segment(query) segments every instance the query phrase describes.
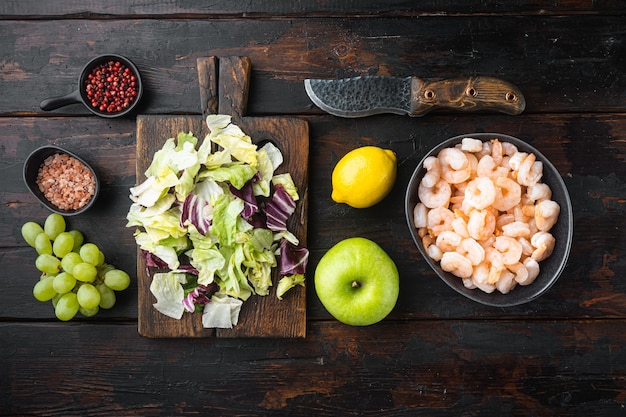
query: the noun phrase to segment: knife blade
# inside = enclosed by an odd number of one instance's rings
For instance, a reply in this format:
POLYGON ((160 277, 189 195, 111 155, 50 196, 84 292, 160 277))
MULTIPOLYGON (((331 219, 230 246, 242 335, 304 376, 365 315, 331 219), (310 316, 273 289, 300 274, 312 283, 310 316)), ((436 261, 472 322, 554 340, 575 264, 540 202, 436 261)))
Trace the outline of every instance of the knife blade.
POLYGON ((326 112, 341 117, 352 118, 369 116, 374 114, 389 113, 413 116, 422 116, 435 109, 444 109, 467 112, 482 111, 494 111, 512 115, 520 114, 525 109, 525 99, 522 93, 515 85, 498 78, 481 76, 431 81, 421 79, 417 77, 360 76, 358 77, 330 80, 318 79, 308 79, 304 81, 306 91, 313 103, 326 112))

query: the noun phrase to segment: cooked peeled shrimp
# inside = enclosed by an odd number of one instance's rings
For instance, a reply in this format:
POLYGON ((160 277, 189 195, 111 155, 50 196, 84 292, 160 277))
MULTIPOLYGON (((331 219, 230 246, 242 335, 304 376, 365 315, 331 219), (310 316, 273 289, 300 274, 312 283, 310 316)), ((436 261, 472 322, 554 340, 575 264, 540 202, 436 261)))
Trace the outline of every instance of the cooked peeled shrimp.
POLYGON ((422 184, 426 187, 433 187, 440 179, 440 167, 439 158, 432 156, 428 156, 424 161, 423 166, 427 171, 422 180, 422 184))
POLYGON ((547 232, 540 231, 531 236, 531 244, 535 249, 531 256, 531 258, 538 262, 542 261, 551 255, 553 250, 555 246, 555 239, 551 233, 547 232))
POLYGON ((476 152, 476 155, 479 160, 486 155, 491 155, 491 153, 492 145, 490 141, 485 141, 487 142, 483 142, 481 151, 476 152))
POLYGON ((468 138, 463 138, 461 142, 461 150, 468 152, 476 153, 481 151, 483 146, 483 142, 482 141, 478 139, 468 138))
POLYGON ((485 258, 483 262, 487 264, 489 268, 489 271, 487 281, 490 284, 495 284, 498 280, 503 270, 505 269, 501 253, 497 250, 493 248, 487 248, 485 251, 485 258))
POLYGON ((438 261, 441 259, 442 252, 435 244, 435 238, 427 234, 422 237, 422 244, 427 253, 433 260, 438 261))
POLYGON ((496 192, 496 196, 493 203, 494 208, 500 211, 507 211, 519 204, 521 200, 521 187, 517 182, 509 178, 503 177, 499 177, 495 180, 496 192))
POLYGON ((526 194, 530 200, 534 201, 543 200, 547 200, 551 199, 552 193, 550 188, 547 184, 543 183, 537 183, 527 187, 526 194))
POLYGON ((464 238, 466 238, 470 237, 469 234, 467 227, 467 223, 465 219, 464 218, 459 216, 460 217, 455 217, 451 224, 453 231, 457 233, 459 235, 464 238))
POLYGON ((476 289, 477 287, 474 282, 471 276, 470 278, 462 278, 463 285, 467 288, 470 289, 476 289))
POLYGON ((509 174, 509 169, 505 167, 501 166, 495 161, 491 155, 484 155, 478 162, 476 169, 476 175, 483 177, 496 178, 501 176, 505 177, 509 174))
POLYGON ((556 223, 560 212, 560 208, 559 204, 551 200, 543 200, 535 205, 535 213, 534 215, 535 223, 538 229, 545 232, 549 231, 556 223))
POLYGON ((513 221, 513 222, 503 225, 501 229, 503 233, 503 235, 513 237, 530 237, 530 229, 528 223, 523 222, 519 221, 513 221))
POLYGON ((517 175, 517 181, 522 185, 526 186, 530 186, 537 183, 541 179, 543 172, 543 163, 540 161, 536 161, 536 156, 530 152, 524 159, 521 163, 518 170, 517 175))
POLYGON ((497 236, 495 240, 494 247, 497 250, 502 254, 502 261, 504 265, 509 265, 517 263, 520 259, 522 255, 522 245, 515 239, 511 237, 507 236, 497 236))
POLYGON ((427 226, 433 236, 438 236, 442 232, 448 230, 452 230, 451 224, 454 219, 454 215, 453 212, 446 208, 442 207, 437 207, 429 211, 427 217, 427 226))
POLYGON ((509 210, 514 214, 515 221, 527 223, 532 219, 534 219, 534 206, 524 206, 521 203, 509 210), (530 209, 530 208, 532 208, 532 214, 530 209))
POLYGON ((431 258, 436 262, 440 261, 443 255, 443 253, 440 248, 437 245, 433 244, 427 247, 427 253, 429 256, 431 258))
POLYGON ((499 279, 496 285, 497 290, 503 294, 507 294, 515 287, 517 283, 515 278, 517 278, 515 274, 508 270, 504 270, 501 274, 499 279))
POLYGON ((520 285, 527 285, 533 282, 538 276, 540 271, 540 267, 537 261, 529 257, 524 260, 523 263, 528 272, 528 276, 525 282, 523 283, 520 282, 520 285))
POLYGON ((444 252, 450 252, 455 251, 462 241, 462 237, 455 232, 451 230, 445 230, 437 236, 435 244, 444 252))
POLYGON ((458 245, 457 251, 466 257, 470 261, 472 265, 476 266, 483 262, 485 255, 485 250, 477 241, 472 238, 463 239, 459 246, 458 245))
POLYGON ((487 177, 478 177, 470 181, 465 190, 465 198, 470 205, 478 209, 485 209, 493 204, 496 197, 496 189, 492 180, 487 177))
POLYGON ((524 258, 529 257, 531 256, 535 249, 532 245, 528 238, 530 238, 530 234, 529 236, 523 236, 517 237, 517 241, 521 244, 522 248, 522 255, 524 258))
POLYGON ((510 157, 511 156, 518 152, 518 148, 513 144, 509 142, 502 142, 502 146, 504 154, 505 155, 510 157))
POLYGON ((473 281, 476 287, 483 291, 484 292, 489 294, 495 291, 496 287, 494 284, 483 283, 478 281, 474 279, 473 281))
POLYGON ((491 155, 496 165, 500 165, 501 162, 503 157, 503 149, 502 144, 498 139, 494 139, 493 141, 492 139, 491 155))
POLYGON ((439 152, 438 157, 441 169, 441 177, 446 180, 450 184, 456 184, 465 181, 469 178, 471 173, 468 158, 464 152, 456 148, 445 148, 439 152))
POLYGON ((413 211, 413 216, 414 224, 416 228, 423 228, 427 227, 427 222, 428 208, 421 202, 416 204, 413 211))
POLYGON ((449 272, 458 277, 463 278, 468 278, 473 274, 473 269, 470 261, 462 255, 457 252, 444 252, 440 262, 440 265, 443 270, 449 272))
POLYGON ((515 220, 514 215, 511 213, 505 213, 498 215, 496 218, 496 230, 502 230, 503 227, 514 222, 515 220))
POLYGON ((489 210, 480 210, 476 209, 471 212, 468 223, 468 231, 471 237, 479 241, 487 239, 495 232, 495 223, 496 222, 494 214, 489 210))
POLYGON ((444 179, 440 179, 433 187, 425 187, 422 182, 418 187, 418 196, 420 200, 426 207, 430 208, 443 207, 448 205, 451 195, 451 189, 449 184, 444 179))
POLYGON ((515 274, 515 281, 521 285, 527 285, 526 282, 528 281, 529 273, 527 268, 522 262, 518 262, 518 263, 506 266, 508 269, 515 274))

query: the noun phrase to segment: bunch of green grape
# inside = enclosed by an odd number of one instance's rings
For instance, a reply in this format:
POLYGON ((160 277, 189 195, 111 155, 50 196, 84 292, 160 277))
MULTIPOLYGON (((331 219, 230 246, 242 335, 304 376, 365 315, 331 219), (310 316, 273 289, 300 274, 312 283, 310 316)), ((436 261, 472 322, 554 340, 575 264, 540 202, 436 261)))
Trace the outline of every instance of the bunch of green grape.
POLYGON ((36 299, 43 302, 52 301, 57 319, 64 321, 70 320, 79 312, 86 317, 95 316, 100 308, 109 309, 113 307, 116 301, 115 291, 123 291, 130 285, 130 278, 128 274, 105 262, 105 256, 96 244, 84 242, 84 235, 76 230, 67 230, 64 216, 54 213, 46 218, 43 228, 37 222, 26 222, 21 229, 24 240, 35 249, 38 255, 35 262, 36 268, 43 273, 33 289, 33 294, 36 299))

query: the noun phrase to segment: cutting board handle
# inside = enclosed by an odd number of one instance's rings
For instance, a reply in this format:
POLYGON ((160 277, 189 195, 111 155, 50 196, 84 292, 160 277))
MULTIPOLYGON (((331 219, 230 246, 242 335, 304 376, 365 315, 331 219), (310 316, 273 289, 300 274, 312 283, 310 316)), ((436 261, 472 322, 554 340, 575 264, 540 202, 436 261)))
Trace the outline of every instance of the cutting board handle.
POLYGON ((236 122, 244 117, 247 105, 250 81, 251 61, 247 56, 236 56, 219 58, 212 56, 198 58, 197 64, 201 103, 203 115, 212 114, 230 114, 236 122))

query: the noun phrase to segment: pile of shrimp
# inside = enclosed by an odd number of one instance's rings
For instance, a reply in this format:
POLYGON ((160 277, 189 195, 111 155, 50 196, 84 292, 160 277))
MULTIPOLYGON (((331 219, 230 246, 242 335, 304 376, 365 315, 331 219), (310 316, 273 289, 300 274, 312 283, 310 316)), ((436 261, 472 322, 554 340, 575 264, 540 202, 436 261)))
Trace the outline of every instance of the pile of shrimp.
POLYGON ((426 172, 418 187, 419 202, 413 212, 414 222, 427 254, 445 270, 462 279, 465 287, 490 293, 497 290, 505 295, 518 285, 530 285, 540 273, 539 263, 551 255, 555 245, 555 237, 549 232, 559 218, 560 206, 551 199, 552 192, 548 185, 541 182, 543 166, 533 153, 520 152, 515 145, 496 139, 487 142, 466 137, 457 146, 441 150, 438 155, 425 158, 424 165, 426 172))

